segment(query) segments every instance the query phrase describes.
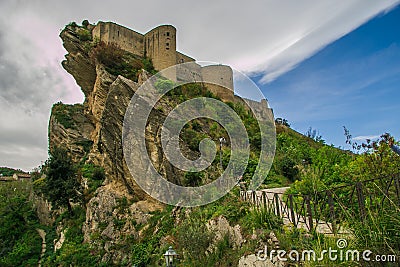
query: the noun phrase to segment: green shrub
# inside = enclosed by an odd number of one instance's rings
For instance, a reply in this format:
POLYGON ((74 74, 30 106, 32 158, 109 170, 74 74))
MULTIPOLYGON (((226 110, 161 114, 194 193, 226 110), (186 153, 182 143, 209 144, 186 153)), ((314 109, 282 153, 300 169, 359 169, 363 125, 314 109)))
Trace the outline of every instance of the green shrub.
POLYGON ((105 177, 105 173, 103 168, 99 167, 97 169, 96 167, 93 173, 92 179, 98 181, 104 181, 105 177))
POLYGON ((105 176, 104 170, 102 167, 89 163, 85 164, 80 168, 81 173, 84 178, 87 178, 95 180, 104 180, 105 176))
MULTIPOLYGON (((204 222, 192 217, 185 221, 177 230, 177 236, 179 245, 185 252, 189 260, 194 264, 196 263, 199 264, 204 260, 206 256, 206 252, 212 241, 214 237, 213 233, 208 230, 204 222)), ((195 266, 201 266, 200 264, 195 266)))
POLYGON ((93 145, 93 141, 91 140, 85 139, 81 139, 83 140, 80 140, 74 143, 77 145, 83 147, 83 150, 86 152, 84 153, 89 153, 93 145))
POLYGON ((224 216, 228 220, 231 225, 238 224, 242 219, 246 220, 247 217, 250 212, 250 203, 239 200, 237 196, 238 194, 236 187, 232 192, 232 193, 213 203, 208 205, 207 209, 211 209, 209 210, 212 211, 210 218, 215 218, 219 216, 224 216))
POLYGON ((67 24, 67 28, 69 26, 74 28, 79 27, 76 22, 69 22, 71 23, 67 24))
POLYGON ((389 255, 391 254, 400 255, 400 209, 394 204, 390 207, 386 207, 386 209, 379 212, 375 210, 367 210, 368 213, 364 222, 359 221, 358 218, 350 220, 357 243, 360 248, 372 250, 374 254, 389 255))
POLYGON ((131 257, 131 264, 141 267, 150 266, 159 266, 164 264, 164 260, 162 256, 165 252, 168 246, 161 246, 160 241, 164 236, 170 235, 174 228, 174 219, 171 215, 171 211, 172 207, 168 206, 163 212, 158 211, 153 213, 148 223, 149 227, 142 231, 142 236, 140 240, 136 240, 130 243, 131 257))
POLYGON ((190 186, 195 187, 200 185, 201 184, 204 177, 204 173, 203 172, 191 171, 189 171, 184 174, 185 179, 185 186, 190 186))
POLYGON ((85 198, 85 202, 88 202, 93 195, 93 194, 103 183, 105 179, 105 173, 103 168, 99 166, 89 163, 87 163, 82 165, 80 169, 80 173, 83 177, 87 179, 87 181, 88 189, 84 191, 85 198))
POLYGON ((68 151, 63 148, 57 147, 53 147, 50 151, 50 157, 48 161, 46 172, 46 184, 44 190, 43 190, 48 200, 50 200, 53 206, 57 208, 67 207, 69 212, 73 212, 71 201, 78 204, 81 200, 82 188, 77 176, 77 168, 73 163, 68 151))
POLYGON ((68 129, 76 129, 77 126, 75 121, 74 118, 75 115, 84 113, 83 112, 83 105, 81 104, 68 105, 64 104, 62 102, 58 102, 52 106, 52 114, 57 121, 58 122, 65 128, 68 129))
POLYGON ((100 42, 90 53, 92 60, 96 61, 104 65, 107 72, 111 74, 116 76, 121 75, 127 78, 132 80, 137 81, 138 71, 143 68, 143 63, 133 55, 121 49, 118 45, 114 44, 105 44, 104 42, 100 42))
POLYGON ((186 128, 185 130, 184 128, 180 135, 183 141, 187 144, 189 148, 193 151, 199 152, 199 145, 200 143, 203 139, 208 137, 205 133, 199 132, 196 131, 191 128, 186 128))
POLYGON ((281 218, 274 214, 274 212, 270 209, 265 208, 263 207, 259 207, 261 208, 256 208, 252 210, 251 211, 246 217, 244 217, 243 221, 245 228, 249 229, 257 229, 276 230, 280 231, 282 230, 283 222, 282 218, 281 218))
POLYGON ((280 162, 279 164, 283 175, 289 179, 289 180, 294 181, 297 179, 298 179, 299 173, 299 171, 294 160, 288 157, 284 157, 280 162))
POLYGON ((84 42, 85 41, 91 41, 92 39, 92 35, 90 31, 86 29, 82 28, 79 28, 76 33, 77 33, 79 40, 84 42))
POLYGON ((47 230, 46 240, 47 246, 45 257, 42 266, 89 266, 98 266, 101 260, 100 256, 89 244, 83 243, 83 239, 82 226, 85 220, 86 211, 82 207, 76 206, 72 214, 67 212, 60 215, 56 220, 55 224, 51 228, 47 230), (56 233, 56 227, 62 224, 65 228, 65 240, 61 248, 55 252, 54 249, 54 239, 60 238, 56 233))
POLYGON ((154 69, 154 67, 152 61, 150 58, 144 58, 142 59, 143 69, 145 70, 151 74, 154 74, 158 72, 154 69))
POLYGON ((117 205, 116 207, 119 211, 119 213, 126 213, 129 207, 129 203, 127 198, 124 196, 125 197, 119 198, 115 201, 117 201, 117 205))
POLYGON ((86 19, 82 21, 82 26, 86 28, 88 27, 90 23, 88 23, 90 22, 86 19))

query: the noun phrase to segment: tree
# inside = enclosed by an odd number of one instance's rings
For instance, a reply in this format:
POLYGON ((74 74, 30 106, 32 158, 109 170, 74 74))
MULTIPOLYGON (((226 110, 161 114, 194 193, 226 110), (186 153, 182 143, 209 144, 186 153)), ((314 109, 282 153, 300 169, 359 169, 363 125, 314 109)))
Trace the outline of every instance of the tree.
POLYGON ((55 147, 50 153, 50 158, 48 162, 46 183, 45 188, 45 192, 49 199, 55 207, 67 207, 70 214, 72 213, 71 201, 79 202, 82 194, 81 192, 82 190, 80 183, 77 179, 76 170, 66 150, 61 148, 55 147))
POLYGON ((395 142, 392 136, 388 133, 382 134, 379 139, 373 140, 367 139, 366 142, 359 144, 352 140, 349 130, 345 129, 346 138, 351 141, 346 142, 350 144, 357 153, 355 159, 348 167, 345 171, 348 171, 350 176, 356 177, 356 180, 366 180, 381 177, 390 176, 399 173, 400 167, 400 163, 398 159, 398 155, 392 151, 389 142, 395 142))
POLYGON ((309 127, 309 128, 305 134, 308 137, 314 140, 314 141, 324 143, 324 139, 323 141, 322 137, 317 130, 312 128, 313 127, 309 127))
POLYGON ((0 266, 36 266, 41 248, 41 239, 35 229, 39 223, 37 216, 29 197, 31 190, 30 181, 13 181, 0 184, 0 266))
POLYGON ((275 121, 275 123, 283 125, 287 127, 290 127, 290 125, 287 119, 280 118, 276 118, 275 121))
POLYGON ((90 23, 88 23, 90 22, 86 19, 82 21, 82 26, 87 29, 90 23))

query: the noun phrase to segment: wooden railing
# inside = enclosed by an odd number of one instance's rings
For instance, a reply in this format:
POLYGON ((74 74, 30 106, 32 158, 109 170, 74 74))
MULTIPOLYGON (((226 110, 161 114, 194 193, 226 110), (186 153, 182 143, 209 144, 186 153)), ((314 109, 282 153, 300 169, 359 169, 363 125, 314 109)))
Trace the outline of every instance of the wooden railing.
POLYGON ((286 223, 290 223, 297 227, 303 228, 309 231, 316 230, 319 232, 337 234, 344 230, 341 226, 344 222, 350 219, 364 221, 368 211, 380 212, 384 212, 386 205, 394 205, 400 208, 400 174, 393 175, 359 182, 322 191, 309 195, 278 193, 266 190, 254 191, 241 191, 240 196, 242 200, 250 202, 256 207, 263 207, 272 211, 278 216, 282 218, 286 223))

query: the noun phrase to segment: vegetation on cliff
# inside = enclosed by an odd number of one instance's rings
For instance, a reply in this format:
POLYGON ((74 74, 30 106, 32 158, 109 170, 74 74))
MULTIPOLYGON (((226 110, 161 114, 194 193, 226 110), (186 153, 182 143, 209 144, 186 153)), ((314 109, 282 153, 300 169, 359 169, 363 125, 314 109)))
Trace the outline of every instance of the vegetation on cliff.
POLYGON ((77 126, 76 121, 74 118, 77 114, 83 114, 84 109, 82 104, 68 105, 66 105, 61 102, 58 102, 52 106, 52 114, 54 117, 64 128, 69 129, 76 129, 77 126))
POLYGON ((72 209, 71 202, 78 203, 80 202, 82 194, 82 187, 77 178, 76 167, 72 164, 72 160, 65 149, 56 147, 50 153, 50 157, 47 163, 46 170, 45 187, 43 191, 48 199, 50 200, 55 208, 63 207, 67 207, 69 212, 72 213, 72 209))
POLYGON ((31 185, 29 181, 11 181, 13 182, 0 183, 0 266, 37 266, 40 254, 42 241, 36 229, 40 225, 37 216, 29 197, 31 189, 31 185))
POLYGON ((93 48, 90 52, 90 56, 92 60, 104 65, 107 71, 111 74, 116 76, 121 75, 125 77, 134 81, 137 81, 139 71, 144 69, 150 73, 155 74, 155 71, 150 59, 144 58, 140 58, 132 54, 121 49, 118 45, 112 44, 106 44, 101 42, 94 44, 93 48))

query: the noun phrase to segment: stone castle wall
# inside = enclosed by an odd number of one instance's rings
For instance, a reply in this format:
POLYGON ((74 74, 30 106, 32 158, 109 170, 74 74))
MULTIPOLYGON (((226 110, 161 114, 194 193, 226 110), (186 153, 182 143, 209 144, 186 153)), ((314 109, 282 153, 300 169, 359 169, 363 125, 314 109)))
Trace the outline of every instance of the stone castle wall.
POLYGON ((224 65, 212 65, 206 66, 201 68, 201 73, 204 81, 207 81, 206 87, 214 94, 218 96, 223 100, 233 102, 234 100, 233 72, 231 67, 224 65))
POLYGON ((176 65, 176 80, 179 82, 195 82, 202 81, 202 77, 201 72, 202 67, 198 64, 193 61, 188 63, 176 65))
POLYGON ((188 56, 184 54, 177 51, 176 54, 176 64, 178 64, 190 62, 195 62, 195 59, 188 56))
POLYGON ((182 53, 176 51, 176 28, 171 25, 161 25, 151 30, 144 35, 120 25, 112 22, 99 22, 94 28, 92 32, 94 37, 108 44, 114 43, 123 49, 138 56, 151 58, 155 69, 160 70, 166 69, 177 64, 177 67, 169 70, 165 73, 166 78, 176 81, 199 81, 204 80, 209 82, 206 85, 208 89, 223 100, 228 101, 234 101, 233 71, 229 66, 221 65, 214 65, 202 67, 196 63, 194 59, 182 53), (184 64, 180 66, 179 64, 191 62, 193 64, 184 64))
POLYGON ((257 116, 259 118, 271 121, 274 121, 273 112, 273 110, 269 107, 268 102, 266 99, 262 99, 260 102, 240 97, 235 95, 233 103, 234 102, 242 104, 243 106, 248 108, 248 110, 252 110, 257 116))
POLYGON ((94 29, 92 33, 94 37, 103 42, 109 44, 114 43, 118 45, 122 49, 142 57, 144 56, 144 39, 143 35, 125 27, 111 22, 99 22, 94 29))

